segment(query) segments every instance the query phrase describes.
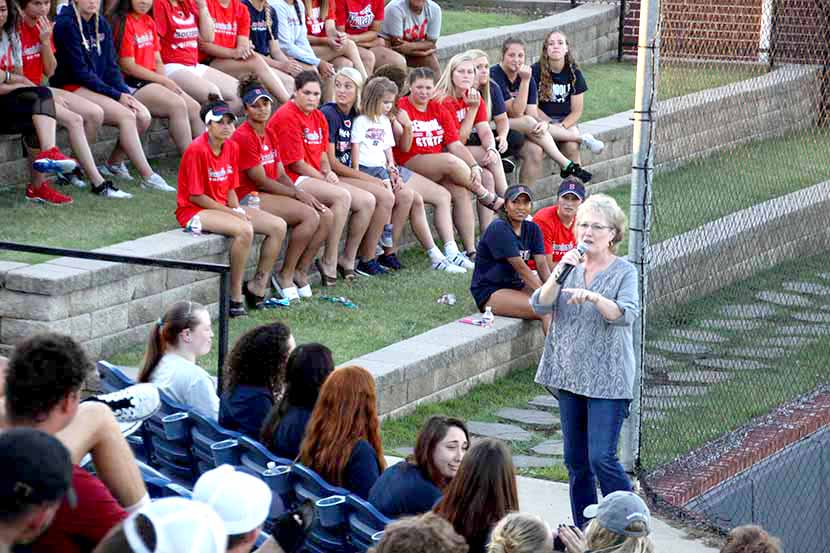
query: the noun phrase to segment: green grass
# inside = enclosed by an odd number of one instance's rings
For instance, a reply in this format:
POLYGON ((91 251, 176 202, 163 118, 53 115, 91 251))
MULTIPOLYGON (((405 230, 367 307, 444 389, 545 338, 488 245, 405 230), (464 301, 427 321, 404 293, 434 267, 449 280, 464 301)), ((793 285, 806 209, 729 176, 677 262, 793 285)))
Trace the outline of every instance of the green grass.
MULTIPOLYGON (((315 298, 284 308, 254 312, 244 318, 231 320, 230 333, 230 344, 234 343, 237 337, 252 327, 278 319, 288 324, 298 343, 316 342, 323 343, 334 352, 336 362, 341 363, 460 318, 476 310, 469 289, 471 274, 453 275, 432 270, 424 253, 413 249, 402 254, 401 259, 406 268, 401 273, 372 278, 360 278, 352 285, 341 284, 326 294, 347 297, 360 307, 356 309, 348 309, 341 305, 315 298), (457 296, 457 302, 453 307, 435 302, 445 291, 457 296)), ((112 358, 115 363, 134 366, 140 364, 143 348, 134 348, 112 358)), ((211 371, 215 371, 217 355, 217 340, 213 350, 200 360, 200 365, 211 371)))
POLYGON ((536 17, 531 15, 476 11, 470 10, 449 10, 445 9, 442 13, 441 35, 444 36, 466 31, 495 27, 499 27, 524 23, 536 19, 536 17))

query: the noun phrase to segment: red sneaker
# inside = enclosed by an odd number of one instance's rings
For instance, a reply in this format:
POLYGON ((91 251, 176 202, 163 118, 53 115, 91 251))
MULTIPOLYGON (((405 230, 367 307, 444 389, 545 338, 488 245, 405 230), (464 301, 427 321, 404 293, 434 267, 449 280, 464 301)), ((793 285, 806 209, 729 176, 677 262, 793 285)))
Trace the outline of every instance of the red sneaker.
POLYGON ((50 187, 48 183, 44 183, 40 187, 36 188, 30 184, 26 190, 26 198, 30 201, 42 203, 47 203, 53 205, 68 205, 73 203, 73 199, 69 196, 63 194, 50 187))
POLYGON ((32 164, 34 170, 41 173, 69 173, 75 170, 78 166, 77 161, 71 158, 65 157, 57 147, 42 151, 32 164))

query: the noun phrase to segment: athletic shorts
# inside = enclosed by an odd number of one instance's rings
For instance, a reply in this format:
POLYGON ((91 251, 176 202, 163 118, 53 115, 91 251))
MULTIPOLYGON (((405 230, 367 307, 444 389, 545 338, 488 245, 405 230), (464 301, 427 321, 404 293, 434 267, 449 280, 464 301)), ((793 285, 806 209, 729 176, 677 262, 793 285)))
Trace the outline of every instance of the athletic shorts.
MULTIPOLYGON (((390 176, 386 167, 371 167, 360 165, 359 170, 368 175, 383 180, 391 180, 390 176)), ((404 182, 408 182, 413 174, 409 169, 403 166, 398 166, 398 171, 400 176, 404 182)))
POLYGON ((202 79, 208 68, 208 66, 203 64, 197 64, 192 66, 176 63, 164 64, 164 72, 167 77, 172 77, 177 71, 185 70, 202 79))

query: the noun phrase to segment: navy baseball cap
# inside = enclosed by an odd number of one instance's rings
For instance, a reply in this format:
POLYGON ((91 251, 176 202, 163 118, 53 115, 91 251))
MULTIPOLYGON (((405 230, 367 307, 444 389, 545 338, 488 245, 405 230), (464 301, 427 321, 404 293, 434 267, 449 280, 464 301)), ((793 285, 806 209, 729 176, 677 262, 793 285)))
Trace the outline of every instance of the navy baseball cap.
POLYGON ((231 117, 232 121, 236 121, 237 117, 236 116, 227 105, 220 105, 215 106, 209 111, 205 115, 204 121, 206 125, 212 122, 218 122, 222 121, 223 117, 227 115, 231 117))
POLYGON ((250 90, 244 95, 242 99, 244 104, 248 106, 255 104, 260 98, 265 98, 273 103, 273 98, 263 87, 257 87, 250 90))
POLYGON ((0 433, 0 507, 5 512, 23 512, 25 508, 66 499, 73 508, 76 503, 75 494, 71 486, 73 467, 69 451, 58 439, 44 432, 31 428, 14 428, 0 433))
POLYGON ((571 178, 566 178, 561 183, 558 192, 558 197, 568 194, 572 194, 578 197, 581 201, 585 199, 586 195, 586 191, 583 183, 577 179, 571 178))
POLYGON ((515 201, 521 194, 527 195, 529 200, 532 201, 533 197, 531 190, 527 186, 523 185, 513 185, 508 188, 505 193, 505 199, 511 201, 515 201))

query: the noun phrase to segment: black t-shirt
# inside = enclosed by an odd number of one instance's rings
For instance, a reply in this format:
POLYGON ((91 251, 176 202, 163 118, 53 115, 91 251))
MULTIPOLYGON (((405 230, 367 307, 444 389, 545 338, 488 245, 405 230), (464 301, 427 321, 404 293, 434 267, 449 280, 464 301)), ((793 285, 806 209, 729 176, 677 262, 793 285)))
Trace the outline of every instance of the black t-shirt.
POLYGON ((354 106, 348 115, 341 112, 335 102, 328 102, 320 108, 327 120, 329 129, 329 143, 334 144, 335 148, 335 157, 346 166, 351 167, 351 135, 352 123, 357 114, 357 112, 354 106))
MULTIPOLYGON (((490 76, 491 82, 495 82, 499 85, 504 96, 505 100, 510 100, 515 99, 521 85, 521 79, 517 76, 515 80, 511 82, 502 68, 498 63, 490 67, 490 76)), ((527 104, 530 105, 537 103, 537 86, 535 81, 531 78, 529 86, 527 104)))
POLYGON ((507 259, 513 257, 519 257, 526 262, 535 255, 544 255, 544 247, 543 234, 537 225, 530 221, 523 221, 519 237, 515 234, 511 224, 498 217, 487 227, 478 244, 475 267, 470 290, 479 309, 495 291, 505 288, 519 290, 524 287, 524 282, 507 259))
POLYGON ((491 109, 491 119, 502 114, 506 113, 506 106, 501 86, 497 83, 491 80, 490 85, 491 109))
POLYGON ((224 392, 220 398, 220 405, 218 419, 219 424, 227 429, 243 433, 255 440, 259 439, 260 431, 263 422, 273 406, 273 397, 271 391, 266 388, 243 385, 239 385, 231 392, 224 392))
POLYGON ((299 454, 299 450, 304 436, 307 424, 311 416, 312 410, 301 407, 292 407, 288 408, 284 416, 280 421, 274 434, 273 441, 271 444, 267 444, 270 450, 278 456, 287 459, 293 460, 297 458, 299 454))
POLYGON ((266 3, 265 8, 260 13, 250 2, 250 0, 243 0, 243 4, 245 5, 249 12, 251 22, 250 31, 250 41, 256 52, 266 57, 270 57, 270 40, 277 40, 278 34, 278 22, 275 9, 266 3), (267 23, 266 10, 270 11, 271 18, 271 24, 270 33, 267 23))
POLYGON ((390 518, 396 518, 421 514, 431 510, 436 503, 442 496, 441 490, 430 480, 417 465, 402 461, 384 471, 372 487, 369 496, 369 501, 382 513, 390 518))
POLYGON ((580 69, 576 69, 572 72, 567 66, 560 73, 552 73, 552 83, 550 93, 550 101, 542 101, 540 66, 538 62, 532 65, 533 78, 540 90, 539 97, 539 108, 552 119, 559 120, 563 119, 571 113, 571 96, 583 93, 589 89, 580 69))

